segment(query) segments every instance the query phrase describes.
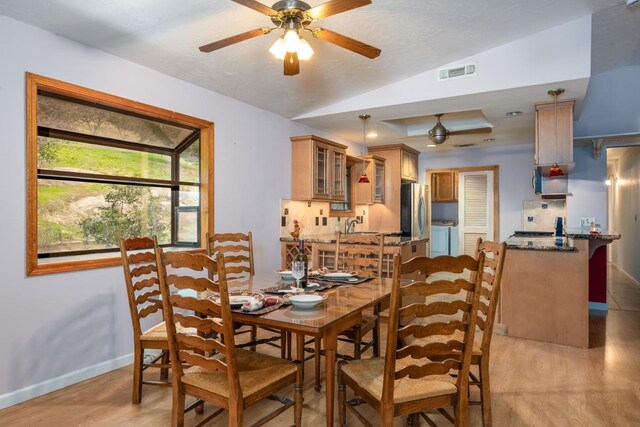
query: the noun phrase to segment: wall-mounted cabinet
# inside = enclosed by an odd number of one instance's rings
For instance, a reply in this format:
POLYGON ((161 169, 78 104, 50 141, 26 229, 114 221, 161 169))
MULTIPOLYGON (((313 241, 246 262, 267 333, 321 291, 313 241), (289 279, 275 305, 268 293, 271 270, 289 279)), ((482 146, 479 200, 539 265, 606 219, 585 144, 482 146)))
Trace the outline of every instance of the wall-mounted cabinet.
POLYGON ((401 180, 405 181, 418 182, 418 155, 415 151, 406 149, 401 149, 401 180))
POLYGON ((557 102, 557 109, 553 102, 540 103, 536 104, 536 127, 535 150, 534 162, 536 166, 541 166, 544 175, 553 164, 557 163, 566 174, 574 167, 573 158, 573 112, 575 100, 565 100, 557 102))
POLYGON ((437 203, 441 203, 458 202, 458 184, 457 186, 458 179, 457 172, 453 171, 448 171, 444 172, 435 172, 431 173, 432 197, 432 202, 437 203))
POLYGON ((291 137, 292 150, 291 199, 296 200, 310 200, 345 201, 347 184, 346 175, 346 146, 312 135, 291 137))
MULTIPOLYGON (((364 156, 364 169, 370 182, 368 183, 359 183, 355 184, 355 203, 360 204, 385 203, 385 159, 377 156, 364 156)), ((362 173, 363 167, 363 162, 359 161, 354 164, 355 172, 355 178, 356 182, 362 173)))

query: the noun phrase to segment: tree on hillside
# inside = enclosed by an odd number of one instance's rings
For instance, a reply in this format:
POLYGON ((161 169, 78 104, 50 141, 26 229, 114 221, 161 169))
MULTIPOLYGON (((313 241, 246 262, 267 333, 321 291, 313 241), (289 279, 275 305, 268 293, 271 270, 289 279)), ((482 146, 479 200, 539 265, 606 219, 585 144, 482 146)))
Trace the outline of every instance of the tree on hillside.
POLYGON ((87 216, 81 220, 79 224, 82 230, 85 240, 91 240, 108 247, 117 246, 119 238, 125 238, 156 235, 161 242, 168 238, 168 230, 166 210, 161 207, 161 198, 153 195, 149 188, 141 187, 112 185, 111 190, 105 196, 105 200, 109 205, 97 208, 94 216, 87 216))

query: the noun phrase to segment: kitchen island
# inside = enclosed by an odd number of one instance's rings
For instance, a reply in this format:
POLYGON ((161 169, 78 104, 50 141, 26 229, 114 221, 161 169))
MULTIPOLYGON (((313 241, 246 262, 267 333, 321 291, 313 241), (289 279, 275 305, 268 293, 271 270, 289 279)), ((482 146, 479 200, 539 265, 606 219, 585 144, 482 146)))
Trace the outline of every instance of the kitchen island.
POLYGON ((589 348, 589 305, 590 261, 595 250, 603 245, 620 238, 620 234, 606 234, 599 236, 587 235, 576 233, 568 233, 557 241, 554 237, 537 237, 509 238, 503 275, 501 301, 501 323, 505 325, 509 336, 585 348, 589 348))

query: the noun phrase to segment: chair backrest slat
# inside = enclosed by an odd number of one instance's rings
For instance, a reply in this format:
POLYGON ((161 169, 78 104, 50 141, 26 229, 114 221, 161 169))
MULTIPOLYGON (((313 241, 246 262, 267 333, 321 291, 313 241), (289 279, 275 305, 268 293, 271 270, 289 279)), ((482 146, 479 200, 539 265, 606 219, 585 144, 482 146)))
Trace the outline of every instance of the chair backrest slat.
POLYGON ((463 312, 469 310, 468 303, 465 301, 455 300, 451 302, 436 302, 429 304, 413 304, 401 308, 400 313, 401 319, 405 316, 414 315, 418 317, 428 317, 440 314, 451 315, 455 314, 461 311, 463 312))
POLYGON ((459 320, 452 320, 448 322, 438 322, 430 323, 425 325, 416 323, 412 323, 406 326, 398 328, 398 338, 403 339, 412 336, 415 338, 425 338, 430 336, 447 335, 452 334, 459 330, 464 331, 466 327, 465 323, 459 320))
POLYGON ((445 375, 449 373, 453 370, 460 370, 460 362, 454 359, 448 359, 442 362, 434 362, 423 365, 409 365, 397 371, 396 376, 397 379, 407 377, 414 379, 420 378, 431 375, 445 375))
POLYGON ((415 345, 411 345, 404 347, 397 352, 397 357, 402 358, 409 356, 413 358, 426 358, 436 356, 446 356, 450 355, 456 351, 460 351, 464 349, 464 344, 456 340, 452 340, 445 342, 436 342, 427 344, 423 346, 415 345))
POLYGON ((336 240, 336 253, 335 270, 337 271, 344 270, 365 277, 382 277, 384 242, 384 235, 380 234, 348 234, 338 233, 336 240))

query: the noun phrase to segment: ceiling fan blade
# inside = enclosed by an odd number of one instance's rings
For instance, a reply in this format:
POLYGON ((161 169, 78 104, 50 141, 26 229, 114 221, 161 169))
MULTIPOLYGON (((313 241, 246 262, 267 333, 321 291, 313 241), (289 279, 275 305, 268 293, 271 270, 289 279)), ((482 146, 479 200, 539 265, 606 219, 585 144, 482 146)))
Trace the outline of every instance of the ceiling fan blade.
POLYGON ((460 135, 479 134, 484 134, 491 133, 493 129, 494 128, 488 127, 484 127, 482 128, 469 129, 465 130, 451 131, 448 133, 451 135, 460 135))
POLYGON ((294 53, 287 52, 283 61, 284 65, 284 75, 291 76, 299 74, 300 71, 298 55, 297 52, 292 52, 294 53))
POLYGON ((314 37, 331 43, 364 56, 368 58, 373 59, 377 57, 381 54, 381 50, 356 40, 332 31, 322 28, 315 28, 313 32, 314 37))
POLYGON ((256 11, 264 14, 268 16, 272 16, 277 14, 277 12, 271 8, 255 0, 230 0, 232 1, 252 9, 256 11))
POLYGON ((317 20, 323 19, 330 16, 364 6, 372 3, 372 0, 332 0, 314 7, 307 11, 307 15, 308 15, 317 20))
POLYGON ((258 36, 270 33, 272 29, 264 27, 252 30, 210 43, 199 47, 199 51, 208 53, 236 43, 250 39, 258 36))

